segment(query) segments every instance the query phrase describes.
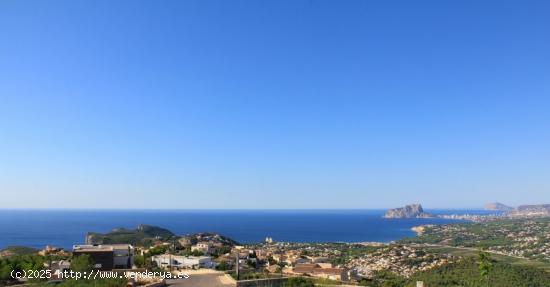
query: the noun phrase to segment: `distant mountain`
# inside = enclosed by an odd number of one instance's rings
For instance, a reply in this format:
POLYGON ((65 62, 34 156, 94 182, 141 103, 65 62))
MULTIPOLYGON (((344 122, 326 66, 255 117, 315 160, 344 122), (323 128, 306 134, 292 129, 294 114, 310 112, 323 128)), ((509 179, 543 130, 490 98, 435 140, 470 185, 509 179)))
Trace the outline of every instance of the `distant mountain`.
POLYGON ((488 203, 484 205, 485 210, 496 211, 509 212, 515 209, 512 207, 507 206, 501 203, 495 202, 493 203, 488 203))
POLYGON ((387 218, 429 218, 434 217, 430 214, 424 212, 422 206, 419 204, 410 204, 412 205, 407 205, 403 207, 391 209, 385 212, 384 216, 382 217, 387 218))
POLYGON ((104 234, 89 232, 86 236, 86 244, 122 244, 143 245, 147 245, 154 241, 160 239, 165 240, 176 236, 172 232, 166 229, 154 226, 144 225, 140 225, 135 229, 118 228, 104 234))

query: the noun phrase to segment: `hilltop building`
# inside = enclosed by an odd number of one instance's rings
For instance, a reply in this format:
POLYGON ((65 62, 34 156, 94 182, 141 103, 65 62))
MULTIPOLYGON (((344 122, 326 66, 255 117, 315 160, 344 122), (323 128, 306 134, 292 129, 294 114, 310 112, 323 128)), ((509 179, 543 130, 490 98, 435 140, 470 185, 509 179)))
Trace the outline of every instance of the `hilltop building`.
POLYGON ((212 245, 214 244, 210 242, 206 242, 202 241, 204 242, 199 242, 191 247, 191 251, 198 251, 203 253, 204 254, 210 254, 214 253, 216 248, 212 245))
POLYGON ((133 246, 128 244, 115 244, 111 245, 73 245, 73 256, 77 257, 85 254, 89 255, 94 265, 93 268, 104 271, 106 270, 121 269, 131 269, 134 263, 134 254, 135 250, 133 246))

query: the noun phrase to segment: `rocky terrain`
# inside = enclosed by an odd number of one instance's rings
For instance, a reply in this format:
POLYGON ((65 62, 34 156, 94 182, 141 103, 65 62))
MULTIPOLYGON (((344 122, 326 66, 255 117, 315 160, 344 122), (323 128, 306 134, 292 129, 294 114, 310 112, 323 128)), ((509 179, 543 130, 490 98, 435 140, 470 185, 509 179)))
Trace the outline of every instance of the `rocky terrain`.
POLYGON ((412 205, 407 205, 403 207, 391 209, 387 211, 386 212, 383 217, 386 218, 428 218, 433 217, 430 213, 425 213, 421 205, 419 204, 410 204, 412 205))

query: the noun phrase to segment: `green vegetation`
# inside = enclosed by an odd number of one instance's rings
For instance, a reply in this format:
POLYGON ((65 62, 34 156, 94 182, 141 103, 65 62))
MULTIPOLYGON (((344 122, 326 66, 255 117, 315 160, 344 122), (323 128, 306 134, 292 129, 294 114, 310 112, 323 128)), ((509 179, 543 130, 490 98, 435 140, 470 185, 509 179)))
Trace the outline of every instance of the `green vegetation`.
POLYGON ((27 255, 36 254, 38 253, 38 250, 33 248, 22 246, 8 246, 0 251, 0 257, 17 256, 27 255))
POLYGON ((191 248, 185 248, 181 253, 182 255, 187 256, 204 256, 204 253, 198 250, 196 250, 192 251, 191 248))
POLYGON ((376 287, 415 287, 417 281, 423 281, 426 286, 469 287, 550 287, 550 273, 544 271, 538 268, 527 266, 513 265, 508 263, 495 260, 488 253, 478 253, 478 257, 469 257, 461 259, 456 262, 436 267, 427 271, 417 272, 408 279, 388 271, 381 271, 374 273, 372 279, 362 279, 358 285, 376 287))
POLYGON ((71 270, 77 272, 89 272, 92 270, 93 264, 91 257, 87 254, 81 254, 83 255, 73 257, 71 261, 71 270))
MULTIPOLYGON (((0 258, 0 286, 6 286, 18 283, 12 276, 12 271, 17 272, 32 270, 45 270, 44 263, 48 260, 47 257, 37 255, 24 255, 20 256, 13 256, 2 258, 0 258)), ((65 287, 76 286, 112 287, 126 286, 126 279, 105 279, 89 280, 82 279, 78 280, 66 280, 56 285, 65 287)), ((87 255, 79 255, 81 256, 74 257, 71 262, 71 268, 73 271, 84 272, 89 272, 92 268, 92 263, 90 257, 87 255)), ((27 281, 34 286, 53 286, 45 282, 45 279, 34 279, 34 278, 27 281)))
POLYGON ((362 279, 358 284, 362 286, 379 287, 401 287, 406 284, 406 280, 404 277, 389 271, 379 271, 374 273, 373 277, 370 279, 362 279))
MULTIPOLYGON (((510 264, 516 266, 531 267, 535 267, 550 272, 550 263, 546 262, 539 261, 520 258, 505 255, 497 254, 491 254, 491 257, 499 261, 500 262, 510 264)), ((479 250, 463 248, 461 247, 444 247, 432 246, 423 248, 433 253, 442 254, 447 254, 452 255, 458 257, 477 257, 479 250)))
POLYGON ((167 245, 159 245, 161 246, 157 246, 150 249, 149 250, 145 255, 146 257, 150 257, 152 256, 166 253, 169 248, 169 246, 167 245))
POLYGON ((215 258, 216 258, 222 255, 229 253, 231 250, 231 246, 223 246, 221 247, 216 249, 214 253, 211 255, 215 258))
POLYGON ((289 278, 287 282, 283 284, 283 287, 314 287, 315 285, 314 281, 312 279, 300 277, 291 277, 293 278, 289 278))
MULTIPOLYGON (((15 281, 12 277, 11 272, 13 271, 18 272, 26 270, 42 270, 44 267, 44 257, 37 255, 24 255, 20 256, 13 256, 5 258, 0 258, 0 286, 6 285, 15 281)), ((32 279, 31 282, 36 280, 32 279)))
POLYGON ((497 261, 490 261, 491 266, 486 272, 479 272, 485 268, 481 268, 480 262, 473 257, 470 257, 457 262, 445 265, 423 272, 417 273, 410 278, 405 286, 410 287, 414 287, 416 281, 423 281, 428 286, 444 286, 459 287, 457 286, 480 287, 492 286, 499 287, 546 287, 550 286, 550 274, 539 269, 531 267, 521 266, 517 266, 497 261))
POLYGON ((175 237, 175 235, 170 231, 166 229, 154 226, 140 225, 135 229, 129 229, 121 228, 115 229, 110 232, 105 234, 95 233, 88 233, 88 238, 91 244, 117 244, 121 243, 130 244, 137 246, 150 246, 154 240, 159 239, 167 240, 175 237))
POLYGON ((221 262, 221 263, 216 266, 216 270, 225 271, 231 269, 229 265, 224 261, 221 262))
POLYGON ((446 246, 480 249, 497 254, 501 254, 543 262, 550 263, 550 238, 548 235, 550 232, 550 218, 538 218, 536 219, 503 219, 479 223, 464 223, 444 225, 426 226, 423 234, 417 237, 404 239, 399 242, 406 244, 428 244, 446 246))
POLYGON ((342 283, 343 282, 334 280, 323 278, 312 278, 313 281, 316 286, 323 286, 342 285, 342 283))
POLYGON ((480 252, 478 255, 478 268, 480 273, 481 281, 485 281, 488 287, 489 285, 490 287, 490 278, 489 276, 493 268, 493 263, 488 253, 480 252))
POLYGON ((146 257, 142 255, 135 255, 134 258, 134 264, 139 268, 145 267, 146 257))

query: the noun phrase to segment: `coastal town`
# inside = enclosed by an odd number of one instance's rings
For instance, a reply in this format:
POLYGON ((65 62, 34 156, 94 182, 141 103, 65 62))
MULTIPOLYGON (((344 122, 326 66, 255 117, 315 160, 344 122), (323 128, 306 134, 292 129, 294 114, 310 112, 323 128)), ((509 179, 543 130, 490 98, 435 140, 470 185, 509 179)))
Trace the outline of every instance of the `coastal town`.
MULTIPOLYGON (((102 271, 111 271, 128 272, 137 271, 147 268, 178 273, 192 273, 199 270, 210 269, 212 274, 225 272, 225 282, 231 282, 241 279, 248 280, 267 280, 271 278, 276 281, 296 277, 304 277, 316 279, 326 283, 339 284, 343 283, 356 284, 364 279, 374 278, 376 272, 387 271, 408 277, 416 272, 427 270, 448 263, 451 258, 428 253, 421 249, 398 244, 368 243, 314 243, 316 244, 275 242, 271 237, 267 237, 264 243, 249 245, 236 245, 227 241, 223 236, 216 234, 194 234, 181 237, 176 242, 158 239, 151 247, 138 247, 128 244, 92 244, 74 245, 71 252, 50 245, 39 251, 40 255, 67 258, 49 262, 44 266, 54 274, 60 274, 71 270, 71 260, 83 256, 89 257, 92 269, 102 271)), ((138 283, 148 284, 152 280, 146 280, 138 283)), ((60 280, 59 276, 53 276, 51 280, 60 280)))
MULTIPOLYGON (((442 247, 465 251, 477 251, 511 258, 525 262, 536 262, 545 266, 550 262, 550 219, 531 207, 527 209, 529 214, 521 214, 515 209, 497 219, 438 225, 431 224, 413 227, 418 236, 387 243, 373 242, 341 243, 303 243, 281 242, 268 235, 262 243, 242 244, 218 233, 199 233, 178 235, 160 227, 140 225, 135 229, 118 228, 104 234, 90 232, 85 235, 85 244, 74 244, 70 250, 51 246, 38 250, 22 247, 6 248, 0 252, 0 259, 9 260, 18 256, 39 256, 41 266, 35 266, 52 274, 45 282, 62 282, 67 279, 62 276, 72 270, 107 272, 116 272, 127 286, 196 286, 197 279, 205 286, 292 286, 292 280, 307 280, 314 285, 352 285, 381 286, 390 282, 412 282, 421 286, 425 282, 414 279, 420 275, 463 262, 467 256, 463 253, 442 251, 442 247), (142 278, 129 278, 128 274, 148 271, 165 272, 174 276, 146 276, 142 278)), ((385 216, 399 216, 403 218, 414 216, 427 217, 419 204, 388 211, 385 216)), ((28 278, 7 278, 5 269, 1 279, 11 284, 34 282, 28 278)))
POLYGON ((479 248, 491 253, 541 261, 546 262, 550 262, 550 222, 545 218, 521 218, 519 219, 495 220, 482 224, 477 223, 466 225, 432 225, 420 226, 413 229, 420 236, 403 240, 408 243, 429 244, 433 245, 450 246, 464 248, 479 248))

